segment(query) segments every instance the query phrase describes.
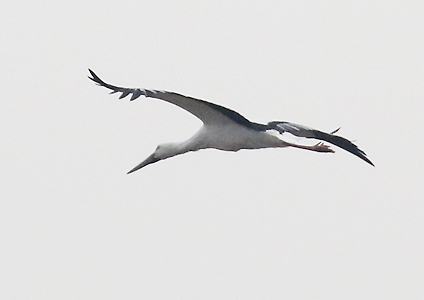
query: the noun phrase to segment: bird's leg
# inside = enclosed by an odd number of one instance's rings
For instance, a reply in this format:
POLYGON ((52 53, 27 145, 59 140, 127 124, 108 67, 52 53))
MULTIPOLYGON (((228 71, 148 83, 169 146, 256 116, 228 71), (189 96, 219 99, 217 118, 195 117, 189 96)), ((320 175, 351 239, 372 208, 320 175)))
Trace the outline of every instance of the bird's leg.
POLYGON ((301 145, 289 143, 287 143, 289 146, 298 148, 303 149, 319 152, 326 152, 335 153, 333 152, 335 151, 330 148, 331 147, 324 144, 321 142, 320 142, 313 146, 311 146, 301 145))

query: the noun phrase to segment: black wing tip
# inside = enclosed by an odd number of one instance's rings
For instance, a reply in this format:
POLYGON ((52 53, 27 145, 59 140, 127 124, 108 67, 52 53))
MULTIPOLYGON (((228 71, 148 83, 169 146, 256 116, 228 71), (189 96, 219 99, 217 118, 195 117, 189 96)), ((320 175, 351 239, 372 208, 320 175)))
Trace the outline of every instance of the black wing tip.
POLYGON ((360 151, 357 153, 352 153, 354 154, 366 162, 374 167, 376 166, 366 157, 366 156, 364 152, 358 149, 360 151))
POLYGON ((350 152, 366 162, 372 166, 375 167, 375 166, 371 161, 371 160, 367 158, 366 153, 360 149, 354 144, 352 142, 352 145, 356 148, 351 150, 344 148, 346 150, 350 152))
MULTIPOLYGON (((349 147, 344 147, 341 145, 336 145, 347 151, 353 154, 369 164, 374 167, 376 167, 366 155, 366 153, 362 150, 358 148, 358 146, 353 143, 349 141, 350 144, 349 147)), ((344 139, 343 137, 342 139, 344 139)))
POLYGON ((89 79, 100 85, 104 84, 104 82, 90 69, 87 70, 90 72, 90 73, 92 77, 88 76, 89 79))
MULTIPOLYGON (((312 130, 313 134, 314 134, 315 138, 320 139, 326 141, 343 149, 349 152, 368 163, 369 164, 375 167, 375 165, 367 158, 366 154, 363 150, 359 149, 359 147, 350 141, 344 138, 337 135, 335 135, 331 133, 325 133, 318 130, 312 130)), ((339 131, 337 129, 335 132, 339 131)))
POLYGON ((98 79, 98 77, 89 67, 88 70, 89 72, 93 78, 89 77, 87 78, 93 79, 97 77, 98 79))
POLYGON ((365 152, 363 150, 359 149, 359 147, 353 143, 349 141, 349 142, 353 148, 354 149, 350 149, 342 147, 342 148, 355 155, 366 162, 374 167, 376 167, 375 166, 367 156, 365 152))
POLYGON ((375 167, 375 166, 365 155, 364 153, 364 156, 359 157, 361 158, 372 166, 375 167))
POLYGON ((92 77, 88 76, 88 78, 96 83, 97 85, 102 86, 111 90, 110 94, 118 93, 118 92, 122 93, 118 99, 122 99, 126 97, 131 94, 132 94, 132 96, 130 100, 132 101, 145 94, 142 90, 138 89, 125 88, 112 85, 105 82, 96 75, 95 72, 90 69, 88 69, 92 77))

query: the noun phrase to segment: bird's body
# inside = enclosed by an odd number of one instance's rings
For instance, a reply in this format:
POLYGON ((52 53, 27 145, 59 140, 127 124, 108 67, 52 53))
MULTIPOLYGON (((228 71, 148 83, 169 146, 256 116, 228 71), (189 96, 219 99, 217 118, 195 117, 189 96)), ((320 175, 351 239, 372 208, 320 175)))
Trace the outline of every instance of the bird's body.
POLYGON ((216 104, 170 92, 154 90, 125 88, 113 86, 102 81, 93 71, 89 70, 93 77, 88 77, 98 84, 112 90, 111 93, 122 92, 120 99, 132 94, 131 101, 142 95, 163 100, 176 105, 186 110, 202 120, 203 125, 195 135, 183 143, 171 143, 159 145, 152 155, 127 173, 133 172, 149 164, 177 155, 192 151, 196 151, 201 149, 212 148, 227 151, 237 151, 243 149, 278 148, 283 147, 293 147, 320 152, 335 152, 321 142, 313 146, 307 146, 290 143, 282 138, 282 134, 289 133, 297 137, 312 138, 328 142, 338 146, 352 153, 372 165, 371 161, 366 157, 365 153, 347 139, 334 135, 337 130, 330 133, 326 133, 293 123, 278 121, 270 122, 266 125, 251 122, 237 112, 216 104))
POLYGON ((283 141, 274 136, 262 131, 258 131, 241 126, 237 124, 226 124, 228 125, 220 126, 216 125, 204 126, 191 138, 184 144, 192 145, 193 148, 189 151, 194 151, 200 149, 212 148, 227 151, 237 151, 243 149, 256 149, 288 146, 283 141))

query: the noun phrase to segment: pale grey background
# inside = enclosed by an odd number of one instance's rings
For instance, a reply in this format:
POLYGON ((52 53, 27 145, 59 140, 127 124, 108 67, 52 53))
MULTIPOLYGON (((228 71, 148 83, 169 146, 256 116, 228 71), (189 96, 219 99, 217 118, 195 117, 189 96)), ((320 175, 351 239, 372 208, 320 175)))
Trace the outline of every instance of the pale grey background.
POLYGON ((424 299, 424 210, 422 140, 424 103, 424 1, 86 1, 13 1, 0 3, 0 72, 1 76, 0 145, 0 299, 424 299), (149 166, 129 176, 125 173, 148 156, 159 143, 185 140, 199 128, 200 121, 177 107, 143 97, 134 102, 110 96, 86 78, 90 67, 107 81, 119 85, 169 90, 215 102, 236 110, 253 121, 287 120, 329 131, 341 126, 340 134, 357 142, 375 164, 374 168, 339 148, 335 154, 322 154, 294 149, 273 149, 233 153, 210 150, 186 154, 149 166))

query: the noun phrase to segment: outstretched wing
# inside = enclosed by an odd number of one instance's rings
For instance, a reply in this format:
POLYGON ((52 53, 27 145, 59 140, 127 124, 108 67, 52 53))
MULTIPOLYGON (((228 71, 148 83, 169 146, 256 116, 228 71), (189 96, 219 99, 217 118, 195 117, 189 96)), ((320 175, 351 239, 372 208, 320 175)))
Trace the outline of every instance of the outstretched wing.
POLYGON ((288 122, 273 121, 268 123, 268 129, 272 129, 276 130, 280 133, 288 132, 294 135, 299 137, 312 138, 328 142, 341 148, 357 156, 368 163, 374 166, 374 165, 366 156, 365 152, 360 149, 354 144, 348 140, 339 136, 333 134, 339 130, 337 129, 331 133, 327 133, 304 126, 288 122))
POLYGON ((92 77, 87 77, 99 85, 112 90, 111 94, 120 92, 121 94, 119 98, 120 99, 124 98, 131 94, 130 100, 132 101, 143 95, 144 96, 163 100, 178 106, 184 109, 199 118, 203 123, 208 125, 217 124, 221 125, 234 122, 249 127, 254 127, 255 125, 238 113, 222 106, 202 100, 189 97, 179 94, 171 92, 156 90, 118 87, 107 83, 100 79, 90 68, 89 71, 92 77))

